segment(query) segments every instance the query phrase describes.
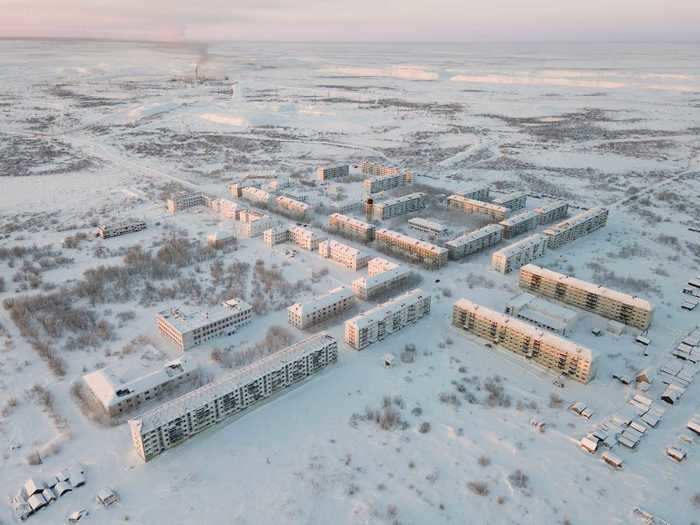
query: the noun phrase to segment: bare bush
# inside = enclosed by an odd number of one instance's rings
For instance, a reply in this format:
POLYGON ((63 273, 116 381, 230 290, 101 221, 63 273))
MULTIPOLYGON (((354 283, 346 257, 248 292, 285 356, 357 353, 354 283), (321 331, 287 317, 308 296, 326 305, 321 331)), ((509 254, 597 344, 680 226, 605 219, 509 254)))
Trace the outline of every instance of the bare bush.
POLYGON ((41 456, 38 451, 32 451, 27 455, 26 460, 28 465, 34 466, 42 464, 42 460, 41 456))
POLYGON ((410 344, 406 344, 400 355, 400 358, 403 363, 413 363, 415 360, 416 352, 416 348, 414 344, 408 343, 410 344))
POLYGON ((477 495, 482 496, 486 496, 490 493, 487 483, 482 481, 471 481, 467 483, 467 486, 471 492, 477 495))
POLYGON ((447 392, 441 392, 438 397, 440 402, 444 404, 449 404, 455 407, 455 408, 461 406, 461 402, 455 393, 447 392))
POLYGON ((691 502, 696 508, 700 508, 700 492, 696 492, 691 498, 691 502))
POLYGON ((529 482, 529 478, 521 469, 517 469, 508 476, 508 479, 512 486, 521 489, 527 489, 529 482))
POLYGON ((500 407, 507 408, 511 406, 511 400, 510 396, 506 394, 500 378, 496 376, 492 378, 487 378, 484 383, 484 389, 489 393, 485 401, 486 405, 490 407, 500 407))
POLYGON ((491 459, 488 457, 483 455, 479 457, 477 461, 480 466, 485 467, 491 464, 491 459))
POLYGON ((431 424, 428 422, 423 422, 418 426, 418 431, 423 434, 430 432, 431 428, 431 424))
POLYGON ((549 407, 552 408, 561 408, 563 405, 563 399, 555 393, 551 393, 550 395, 549 402, 549 407))

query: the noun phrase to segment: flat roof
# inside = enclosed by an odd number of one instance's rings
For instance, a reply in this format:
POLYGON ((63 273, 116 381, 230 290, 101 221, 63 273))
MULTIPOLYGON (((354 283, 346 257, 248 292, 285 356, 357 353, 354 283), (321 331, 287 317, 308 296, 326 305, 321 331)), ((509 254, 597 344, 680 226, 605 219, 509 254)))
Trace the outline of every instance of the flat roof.
POLYGON ((521 267, 520 272, 528 271, 558 282, 562 282, 570 286, 605 297, 612 300, 631 305, 644 310, 653 311, 654 307, 649 301, 632 295, 607 288, 606 287, 578 279, 572 276, 568 276, 533 264, 528 264, 521 267))
POLYGON ((447 230, 446 226, 440 223, 426 219, 422 218, 412 218, 408 220, 409 225, 414 225, 436 231, 442 232, 447 230))
POLYGON ((535 211, 527 210, 512 216, 499 222, 500 225, 505 226, 512 226, 540 217, 535 211))
POLYGON ((127 372, 120 374, 113 368, 104 368, 84 375, 83 379, 103 406, 108 408, 116 404, 188 373, 196 370, 197 366, 188 358, 184 356, 176 360, 167 363, 160 368, 139 376, 128 378, 131 374, 127 372))
POLYGON ((125 219, 112 223, 103 223, 98 226, 98 228, 103 229, 112 229, 140 224, 144 224, 145 226, 145 221, 141 219, 125 219))
POLYGON ((420 192, 415 192, 409 194, 393 198, 387 199, 383 201, 374 204, 374 206, 382 207, 395 205, 401 203, 419 199, 424 198, 427 194, 420 192))
POLYGON ((225 319, 238 312, 251 309, 250 305, 241 299, 234 298, 226 301, 207 310, 187 310, 182 307, 173 307, 159 312, 158 315, 164 318, 180 332, 185 333, 200 327, 206 325, 225 319))
POLYGON ((329 216, 329 220, 333 218, 337 219, 342 222, 364 228, 373 229, 375 228, 375 225, 347 215, 339 213, 334 213, 329 216))
POLYGON ((303 303, 298 302, 288 307, 288 310, 303 315, 305 311, 316 311, 334 304, 354 296, 351 288, 346 286, 341 286, 331 290, 324 294, 311 299, 303 303))
POLYGON ((415 246, 420 247, 438 254, 447 253, 447 249, 409 236, 389 229, 380 229, 376 231, 376 236, 385 235, 391 238, 404 241, 415 246))
POLYGON ((453 247, 459 247, 481 239, 484 237, 491 235, 504 229, 502 225, 498 224, 490 224, 488 225, 463 235, 446 242, 446 245, 453 247))
POLYGON ((359 257, 366 254, 360 250, 350 245, 333 240, 327 240, 322 243, 327 243, 330 250, 333 251, 339 251, 345 254, 345 255, 359 257))
POLYGON ((506 257, 527 249, 533 246, 548 242, 547 241, 547 237, 541 234, 533 234, 521 240, 511 244, 493 253, 493 255, 505 256, 506 257))
POLYGON ((608 213, 608 208, 595 208, 587 210, 567 219, 552 226, 544 231, 549 235, 554 235, 560 232, 568 230, 591 219, 608 213))
POLYGON ((516 331, 520 333, 541 341, 546 344, 550 344, 568 353, 585 356, 591 362, 596 354, 592 350, 586 347, 579 345, 573 341, 559 336, 553 333, 545 331, 533 325, 503 313, 498 312, 464 298, 462 298, 455 303, 456 306, 465 310, 477 312, 479 316, 499 324, 504 324, 516 331))
POLYGON ((323 348, 336 340, 326 333, 322 332, 271 354, 247 366, 226 375, 217 381, 208 384, 175 399, 164 403, 152 410, 145 413, 138 418, 130 420, 130 424, 141 422, 141 432, 148 432, 192 410, 203 406, 226 394, 234 391, 238 388, 258 379, 270 372, 323 348))
POLYGON ((424 293, 422 289, 417 288, 388 301, 350 319, 345 323, 354 324, 358 330, 364 328, 371 324, 383 320, 389 313, 402 309, 408 305, 413 304, 426 297, 430 300, 430 295, 424 293))
POLYGON ((462 203, 466 203, 474 206, 486 209, 490 209, 496 211, 504 213, 508 213, 510 209, 504 206, 468 198, 458 194, 454 194, 447 197, 448 200, 458 201, 462 203))
POLYGON ((507 194, 500 197, 494 198, 492 202, 496 204, 507 202, 514 200, 523 198, 527 198, 528 193, 524 192, 513 192, 507 194))
POLYGON ((543 205, 539 207, 534 210, 536 213, 541 214, 545 213, 559 209, 563 207, 568 207, 568 202, 562 201, 554 201, 556 202, 551 202, 543 205))
POLYGON ((279 196, 274 200, 277 202, 283 202, 291 205, 298 206, 304 209, 309 209, 310 205, 290 197, 284 196, 279 196))

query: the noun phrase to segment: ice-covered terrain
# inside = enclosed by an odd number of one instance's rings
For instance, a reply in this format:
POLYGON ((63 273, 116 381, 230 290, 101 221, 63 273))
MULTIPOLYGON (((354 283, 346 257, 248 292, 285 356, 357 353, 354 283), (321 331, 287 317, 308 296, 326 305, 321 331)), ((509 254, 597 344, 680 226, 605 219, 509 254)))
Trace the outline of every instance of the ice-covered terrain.
MULTIPOLYGON (((700 274, 700 234, 687 228, 700 226, 700 50, 695 44, 527 45, 223 44, 200 46, 73 41, 4 41, 0 50, 0 301, 34 298, 20 317, 0 307, 0 523, 14 522, 7 499, 29 478, 42 478, 72 464, 84 464, 88 484, 29 518, 28 524, 62 523, 71 510, 90 509, 86 523, 389 524, 623 524, 639 522, 631 510, 639 506, 675 524, 700 523, 700 443, 684 444, 689 458, 677 465, 663 451, 678 442, 691 415, 700 410, 700 379, 633 450, 617 448, 625 469, 616 472, 577 445, 593 424, 624 410, 636 387, 615 382, 611 374, 658 369, 680 336, 700 323, 700 310, 680 310, 683 284, 700 274), (490 269, 490 249, 434 272, 415 267, 433 300, 430 317, 358 353, 342 342, 344 316, 322 326, 340 340, 339 362, 305 384, 229 424, 207 432, 145 464, 137 460, 126 424, 105 425, 85 417, 71 387, 85 373, 107 365, 150 369, 178 354, 157 332, 154 313, 174 303, 205 306, 235 295, 257 303, 255 321, 236 335, 190 350, 209 381, 227 371, 222 353, 234 353, 263 340, 270 326, 285 326, 296 341, 305 334, 286 325, 286 306, 355 279, 357 275, 304 250, 292 259, 281 246, 271 250, 259 239, 240 240, 236 248, 214 254, 199 245, 213 229, 231 227, 204 207, 167 215, 162 198, 175 189, 196 189, 227 198, 227 183, 248 172, 287 175, 313 205, 361 199, 360 181, 316 185, 313 170, 323 163, 357 163, 365 158, 409 168, 431 197, 485 183, 495 192, 527 190, 529 209, 556 196, 576 207, 609 206, 607 227, 544 256, 538 264, 647 298, 657 307, 646 356, 632 329, 595 338, 590 329, 604 322, 586 313, 568 337, 599 352, 598 378, 586 386, 570 381, 558 389, 553 376, 449 326, 453 302, 462 296, 501 311, 518 292, 517 274, 502 275, 490 269), (147 230, 103 242, 93 236, 98 222, 125 217, 145 218, 147 230), (387 430, 364 419, 366 408, 380 408, 387 395, 406 424, 387 430), (409 342, 417 347, 416 361, 384 369, 384 353, 400 353, 409 342), (99 508, 93 497, 105 485, 118 491, 121 501, 110 509, 99 508), (591 422, 565 410, 573 401, 583 401, 595 411, 591 422), (532 429, 533 416, 547 423, 544 434, 532 429)), ((437 198, 419 216, 445 221, 458 233, 479 226, 472 219, 448 213, 437 198)), ((662 385, 657 380, 648 392, 658 403, 662 385)), ((409 232, 402 216, 390 225, 409 232)), ((326 223, 319 213, 310 222, 326 223)))

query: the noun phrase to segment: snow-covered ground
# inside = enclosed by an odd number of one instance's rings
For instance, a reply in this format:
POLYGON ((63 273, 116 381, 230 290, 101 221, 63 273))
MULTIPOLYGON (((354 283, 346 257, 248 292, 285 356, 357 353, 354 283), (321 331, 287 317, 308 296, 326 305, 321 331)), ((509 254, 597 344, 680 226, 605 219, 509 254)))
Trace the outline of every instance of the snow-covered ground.
MULTIPOLYGON (((65 374, 54 373, 6 308, 0 308, 0 487, 0 524, 14 520, 5 496, 14 495, 27 478, 42 478, 76 462, 85 466, 88 484, 29 518, 28 523, 61 523, 71 510, 90 509, 86 523, 316 523, 635 524, 632 508, 640 506, 677 525, 700 522, 700 444, 686 444, 688 459, 679 465, 665 457, 664 448, 677 444, 691 415, 700 410, 700 379, 633 450, 616 447, 625 469, 616 472, 577 445, 593 424, 623 411, 635 388, 612 381, 612 374, 658 369, 677 339, 700 322, 700 312, 680 310, 683 284, 700 273, 700 234, 687 229, 700 226, 700 55, 694 46, 449 46, 247 44, 210 46, 197 83, 192 76, 201 48, 129 43, 1 41, 0 51, 0 214, 0 300, 65 292, 62 309, 93 314, 49 336, 39 329, 65 374), (361 200, 360 180, 313 186, 315 166, 371 159, 412 169, 418 183, 434 195, 488 183, 494 192, 527 190, 529 210, 557 196, 575 207, 609 206, 608 227, 545 255, 538 264, 647 298, 656 306, 647 355, 634 340, 639 331, 592 336, 601 319, 584 313, 569 337, 597 351, 601 359, 597 379, 585 386, 567 380, 562 390, 553 384, 554 376, 450 327, 452 303, 462 296, 501 311, 518 292, 517 274, 502 275, 490 270, 490 249, 434 272, 414 267, 434 301, 430 317, 358 353, 343 343, 343 317, 323 324, 340 342, 339 364, 239 419, 201 435, 144 465, 135 457, 127 425, 103 426, 85 417, 71 394, 71 385, 85 373, 110 364, 149 370, 179 353, 158 335, 153 314, 169 305, 205 306, 230 295, 259 300, 260 312, 240 333, 188 351, 210 380, 226 372, 212 351, 235 352, 261 341, 270 326, 287 326, 285 307, 360 276, 303 249, 290 258, 285 245, 269 250, 260 239, 241 240, 236 248, 196 262, 178 262, 175 279, 134 275, 101 294, 85 285, 98 266, 123 266, 136 245, 166 261, 172 254, 174 237, 205 243, 207 234, 232 225, 203 207, 167 215, 162 197, 176 188, 197 189, 227 198, 227 184, 245 173, 270 173, 292 178, 292 192, 306 194, 311 204, 361 200), (94 225, 105 220, 141 216, 149 225, 145 231, 104 241, 94 238, 94 225), (405 426, 386 431, 361 417, 368 408, 380 408, 386 395, 399 411, 405 426), (417 346, 416 361, 383 368, 385 352, 400 354, 407 343, 417 346), (93 497, 104 486, 115 488, 122 501, 108 510, 98 508, 93 497), (565 410, 573 401, 584 401, 595 413, 590 422, 565 410), (26 458, 35 450, 43 453, 43 464, 29 465, 26 458), (533 416, 548 423, 544 434, 531 428, 533 416), (53 402, 45 405, 36 384, 50 392, 53 402), (487 388, 504 391, 489 403, 487 388)), ((481 225, 435 204, 417 215, 445 222, 455 234, 481 225)), ((405 217, 390 220, 391 226, 409 232, 405 217)), ((649 393, 657 403, 663 386, 656 380, 649 393)), ((309 222, 320 225, 326 217, 316 214, 309 222)), ((297 341, 305 334, 287 327, 297 341)))

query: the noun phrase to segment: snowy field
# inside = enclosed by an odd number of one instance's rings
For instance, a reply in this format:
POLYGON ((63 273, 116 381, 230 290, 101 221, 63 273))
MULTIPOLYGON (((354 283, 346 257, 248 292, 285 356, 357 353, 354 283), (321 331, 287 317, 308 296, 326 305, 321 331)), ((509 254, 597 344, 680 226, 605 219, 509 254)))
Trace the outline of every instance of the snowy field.
MULTIPOLYGON (((700 54, 696 45, 598 45, 576 46, 223 44, 204 46, 87 42, 0 41, 0 301, 0 524, 15 522, 8 500, 29 477, 41 479, 74 464, 84 465, 87 484, 29 518, 27 524, 62 524, 71 511, 87 508, 85 523, 150 525, 163 523, 310 524, 643 524, 632 512, 639 506, 676 525, 700 523, 700 442, 680 442, 689 418, 700 411, 700 378, 673 407, 659 400, 664 386, 656 379, 647 394, 668 411, 635 449, 615 448, 625 467, 617 472, 577 445, 595 423, 626 410, 636 387, 612 380, 612 373, 656 372, 681 336, 700 324, 700 310, 681 310, 684 283, 700 274, 700 227, 700 54), (590 329, 607 324, 602 318, 584 312, 568 337, 599 353, 599 373, 591 383, 554 386, 555 376, 450 326, 451 306, 461 296, 499 311, 518 293, 517 272, 505 276, 490 269, 491 248, 433 272, 413 266, 433 302, 430 316, 359 353, 343 343, 343 320, 374 305, 360 301, 354 311, 322 324, 340 342, 337 365, 234 421, 200 435, 145 464, 135 455, 126 423, 110 425, 88 417, 73 393, 82 374, 107 366, 149 371, 180 354, 158 334, 154 314, 174 304, 205 308, 235 295, 255 304, 254 322, 235 335, 188 350, 208 382, 231 370, 234 354, 270 342, 269 327, 281 327, 287 342, 309 336, 287 324, 286 307, 363 276, 301 249, 291 258, 288 244, 268 249, 260 238, 239 240, 236 246, 215 253, 205 247, 208 233, 233 226, 205 207, 167 214, 163 197, 180 188, 230 198, 226 185, 246 174, 274 173, 291 179, 293 191, 324 207, 363 198, 359 176, 320 187, 314 175, 316 166, 367 159, 408 168, 431 201, 426 211, 388 221, 389 227, 415 235, 406 222, 415 215, 444 222, 455 235, 482 226, 485 221, 447 211, 439 195, 487 184, 494 194, 526 190, 529 210, 556 198, 570 202, 570 211, 603 205, 611 209, 607 227, 541 257, 536 264, 649 299, 656 307, 647 349, 634 342, 639 330, 593 336, 590 329), (143 217, 147 230, 104 241, 93 236, 98 222, 143 217), (387 402, 397 409, 401 422, 386 430, 363 416, 387 402), (384 369, 384 353, 400 354, 408 343, 416 345, 416 360, 384 369), (105 486, 117 490, 121 501, 107 510, 94 503, 95 493, 105 486), (566 409, 579 400, 595 411, 590 422, 566 409), (678 465, 663 450, 682 444, 689 456, 678 465), (533 417, 547 423, 544 434, 531 427, 533 417), (28 306, 13 318, 13 300, 28 306)), ((325 214, 317 213, 307 222, 325 225, 325 214)))

